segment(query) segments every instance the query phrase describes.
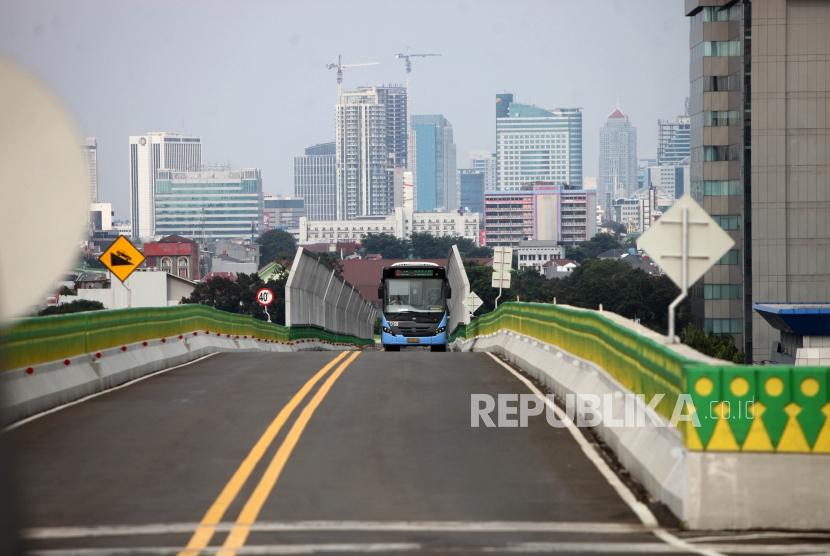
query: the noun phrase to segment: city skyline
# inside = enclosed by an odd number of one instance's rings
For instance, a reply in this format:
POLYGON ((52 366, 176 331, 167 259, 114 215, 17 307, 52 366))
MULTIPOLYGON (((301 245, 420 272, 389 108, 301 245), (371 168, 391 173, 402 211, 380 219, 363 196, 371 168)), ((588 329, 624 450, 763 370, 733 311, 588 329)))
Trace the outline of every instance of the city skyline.
MULTIPOLYGON (((260 167, 266 193, 289 194, 293 189, 293 157, 301 155, 305 146, 334 140, 335 74, 324 67, 342 53, 345 62, 380 61, 378 66, 344 70, 344 88, 405 82, 404 65, 393 56, 406 46, 443 53, 441 58, 415 61, 412 76, 412 114, 443 113, 454 124, 458 168, 468 167, 468 153, 473 150, 495 151, 494 94, 513 91, 517 100, 547 108, 572 105, 583 107, 584 176, 595 176, 599 127, 618 96, 639 129, 653 130, 658 119, 672 119, 683 112, 683 100, 688 94, 688 21, 676 14, 683 12, 681 1, 655 0, 629 10, 625 2, 605 1, 589 8, 568 3, 528 2, 515 6, 514 25, 505 24, 493 2, 438 4, 412 13, 407 26, 384 26, 379 2, 365 2, 366 10, 352 11, 341 5, 321 2, 308 5, 246 3, 231 7, 217 3, 202 3, 198 12, 186 6, 149 1, 125 19, 126 6, 88 0, 68 5, 47 0, 39 0, 18 6, 0 25, 0 51, 46 81, 74 112, 82 133, 98 138, 99 200, 112 202, 118 219, 129 217, 128 137, 155 129, 202 137, 205 162, 230 163, 233 168, 260 167), (328 40, 344 22, 360 32, 375 29, 373 42, 328 40), (178 62, 154 67, 151 60, 172 56, 187 61, 186 71, 178 62), (618 86, 599 88, 590 86, 598 71, 618 86), (476 31, 459 33, 453 21, 467 20, 476 31), (240 36, 240 41, 209 41, 210 36, 240 36), (642 86, 659 81, 660 87, 642 86)), ((657 137, 642 132, 640 152, 654 156, 657 137)))

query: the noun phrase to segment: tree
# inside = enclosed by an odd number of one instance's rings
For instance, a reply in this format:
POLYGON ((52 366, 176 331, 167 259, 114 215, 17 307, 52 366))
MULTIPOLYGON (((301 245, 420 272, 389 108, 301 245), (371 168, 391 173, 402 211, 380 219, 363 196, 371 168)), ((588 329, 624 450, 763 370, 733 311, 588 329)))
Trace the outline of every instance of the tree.
POLYGON ((343 269, 343 265, 342 260, 333 253, 326 252, 318 254, 318 262, 330 270, 334 270, 337 275, 342 275, 343 269))
POLYGON ((66 304, 51 306, 45 308, 37 313, 38 316, 45 316, 89 311, 102 310, 105 308, 102 302, 83 299, 78 299, 66 304))
POLYGON ((479 257, 486 258, 492 257, 492 248, 476 246, 472 240, 459 236, 434 236, 428 233, 413 233, 410 241, 413 257, 417 259, 442 259, 447 257, 453 245, 458 247, 459 253, 462 258, 475 258, 479 257))
POLYGON ((198 283, 189 297, 182 298, 181 304, 202 304, 227 312, 250 315, 259 320, 266 320, 264 309, 256 301, 255 294, 260 288, 267 287, 274 292, 274 300, 268 309, 272 322, 284 324, 285 320, 285 284, 287 279, 284 275, 277 279, 266 283, 256 274, 239 273, 235 281, 227 278, 218 276, 203 282, 198 283))
POLYGON ((291 233, 281 230, 269 230, 261 235, 256 241, 260 246, 260 264, 263 265, 282 259, 292 259, 296 253, 297 247, 296 241, 291 233))
POLYGON ((683 343, 704 354, 735 363, 744 363, 745 359, 745 354, 736 347, 731 337, 706 332, 689 323, 682 332, 681 336, 683 343))
POLYGON ((455 241, 450 237, 438 237, 428 233, 412 233, 410 241, 413 257, 417 259, 435 259, 446 258, 451 247, 455 241))
MULTIPOLYGON (((505 292, 503 300, 519 298, 521 301, 551 303, 555 297, 557 302, 596 310, 600 304, 607 310, 632 319, 639 319, 640 323, 664 334, 667 327, 667 309, 669 304, 680 292, 666 276, 652 276, 617 260, 602 260, 587 260, 565 278, 548 280, 531 269, 514 272, 511 281, 511 288, 505 292)), ((465 265, 472 290, 483 299, 485 307, 481 311, 492 310, 497 292, 490 284, 492 268, 469 263, 465 265)), ((677 320, 680 329, 688 320, 688 302, 678 307, 677 320)))
POLYGON ((492 267, 469 261, 465 261, 464 265, 470 286, 470 291, 475 293, 482 299, 483 303, 477 314, 483 314, 494 309, 494 302, 498 291, 491 287, 492 273, 492 267))
POLYGON ((619 249, 624 246, 615 238, 608 234, 598 234, 586 242, 582 242, 573 247, 566 248, 566 256, 571 259, 577 262, 581 262, 588 259, 594 259, 601 253, 613 249, 619 249))
POLYGON ((392 234, 380 233, 378 234, 369 234, 363 237, 362 242, 364 253, 380 254, 384 259, 406 259, 409 255, 410 246, 408 242, 399 239, 392 234))

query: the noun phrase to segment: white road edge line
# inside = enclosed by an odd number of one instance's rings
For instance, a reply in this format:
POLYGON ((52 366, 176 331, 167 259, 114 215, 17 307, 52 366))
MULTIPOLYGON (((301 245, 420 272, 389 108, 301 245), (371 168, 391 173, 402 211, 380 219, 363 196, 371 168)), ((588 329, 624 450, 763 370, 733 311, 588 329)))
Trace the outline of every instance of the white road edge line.
POLYGON ((709 535, 696 537, 692 536, 683 538, 688 542, 695 543, 714 542, 733 541, 752 540, 777 539, 798 538, 820 540, 830 540, 830 533, 802 531, 803 532, 789 532, 785 531, 775 532, 772 531, 768 532, 761 532, 741 534, 709 535))
POLYGON ((638 501, 631 491, 610 468, 591 443, 589 443, 567 414, 542 393, 529 379, 490 352, 486 352, 490 357, 526 385, 528 389, 547 405, 562 422, 566 424, 568 430, 583 452, 645 526, 649 527, 654 535, 668 545, 704 556, 725 556, 714 550, 693 545, 675 536, 660 526, 650 509, 644 504, 638 501))
MULTIPOLYGON (((251 526, 251 530, 257 532, 313 531, 330 532, 451 532, 468 533, 519 532, 609 534, 629 534, 648 533, 650 529, 639 524, 595 522, 546 522, 510 521, 320 521, 257 522, 251 526)), ((36 540, 101 537, 116 537, 191 533, 198 523, 162 523, 141 525, 106 525, 87 527, 54 527, 32 528, 23 531, 23 538, 36 540)), ((215 527, 218 532, 227 532, 233 527, 234 522, 222 522, 215 527)))
POLYGON ((25 418, 0 429, 0 433, 4 433, 15 429, 35 420, 96 398, 127 387, 148 379, 170 371, 196 363, 222 352, 216 352, 210 353, 188 362, 178 365, 160 370, 131 380, 117 386, 94 393, 25 418))

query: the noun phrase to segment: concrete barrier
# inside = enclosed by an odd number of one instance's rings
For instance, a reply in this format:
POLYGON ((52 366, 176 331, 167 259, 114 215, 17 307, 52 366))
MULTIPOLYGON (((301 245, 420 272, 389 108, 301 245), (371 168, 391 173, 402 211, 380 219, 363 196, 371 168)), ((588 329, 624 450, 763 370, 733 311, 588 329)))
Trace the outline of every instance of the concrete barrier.
POLYGON ((211 334, 197 331, 163 339, 157 338, 78 355, 55 361, 0 372, 0 391, 3 397, 0 409, 0 425, 4 426, 39 413, 148 375, 158 371, 186 363, 215 352, 282 352, 308 350, 335 350, 354 349, 352 345, 332 343, 314 339, 286 342, 266 341, 236 336, 211 334))
POLYGON ((452 291, 452 298, 448 300, 449 316, 448 331, 452 332, 456 330, 459 325, 467 325, 470 321, 470 313, 464 304, 466 296, 470 293, 470 286, 459 250, 456 245, 453 245, 448 255, 447 272, 447 278, 452 291))
POLYGON ((357 291, 352 284, 345 281, 339 274, 320 263, 317 256, 301 247, 298 247, 285 288, 285 311, 287 327, 312 326, 340 334, 349 335, 363 339, 372 339, 374 335, 374 325, 377 315, 377 309, 357 291))
MULTIPOLYGON (((808 454, 727 452, 702 452, 687 449, 682 433, 657 412, 649 411, 651 418, 642 426, 629 427, 600 425, 594 428, 598 436, 615 454, 622 466, 657 500, 663 503, 691 529, 746 529, 751 528, 826 529, 830 524, 830 476, 826 471, 830 465, 830 455, 808 454)), ((623 400, 631 392, 598 365, 534 338, 503 329, 468 339, 457 339, 451 347, 458 351, 480 351, 496 353, 535 379, 560 398, 568 394, 609 394, 612 400, 611 416, 618 417, 624 413, 623 400)), ((648 411, 642 401, 638 401, 640 410, 648 411)))

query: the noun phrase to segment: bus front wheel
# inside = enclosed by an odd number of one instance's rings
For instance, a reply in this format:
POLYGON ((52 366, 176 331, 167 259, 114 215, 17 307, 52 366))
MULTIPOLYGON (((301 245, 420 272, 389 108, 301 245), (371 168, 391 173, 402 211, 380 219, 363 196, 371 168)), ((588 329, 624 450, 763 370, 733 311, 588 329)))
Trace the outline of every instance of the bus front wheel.
POLYGON ((430 346, 432 352, 446 352, 446 348, 447 348, 446 344, 441 344, 443 345, 434 345, 430 346))
POLYGON ((400 351, 400 346, 396 345, 392 345, 386 344, 384 346, 384 351, 386 351, 395 352, 400 351))

